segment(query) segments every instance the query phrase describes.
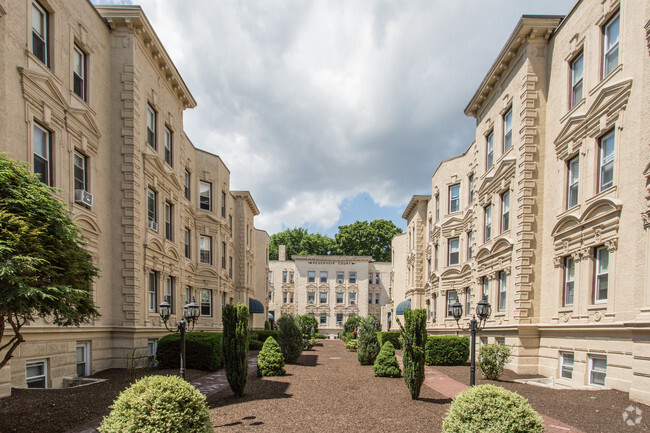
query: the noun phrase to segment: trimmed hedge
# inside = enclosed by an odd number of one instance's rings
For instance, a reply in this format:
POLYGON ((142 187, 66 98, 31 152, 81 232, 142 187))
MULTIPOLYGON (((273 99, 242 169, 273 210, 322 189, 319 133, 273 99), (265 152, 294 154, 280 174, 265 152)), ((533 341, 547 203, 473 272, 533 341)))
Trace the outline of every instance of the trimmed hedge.
POLYGON ((265 342, 268 337, 273 337, 276 341, 276 343, 279 339, 279 331, 275 330, 259 330, 257 331, 252 331, 250 332, 250 336, 251 340, 257 340, 263 343, 265 342))
POLYGON ((467 362, 469 355, 469 337, 455 336, 429 336, 425 348, 425 361, 426 365, 463 365, 467 362))
POLYGON ((264 343, 261 341, 253 339, 250 339, 249 342, 249 350, 253 351, 262 349, 264 343))
MULTIPOLYGON (((185 337, 186 361, 186 368, 208 371, 212 371, 216 370, 223 365, 222 350, 222 334, 214 332, 188 332, 185 337)), ((164 368, 175 369, 180 367, 180 334, 174 333, 165 336, 159 340, 157 344, 156 359, 160 368, 164 368)))
POLYGON ((377 332, 377 337, 381 348, 389 340, 394 348, 394 349, 398 350, 402 348, 401 339, 401 333, 396 331, 384 332, 377 332))
POLYGON ((320 339, 326 339, 329 338, 325 335, 321 333, 316 333, 315 336, 315 338, 320 339))

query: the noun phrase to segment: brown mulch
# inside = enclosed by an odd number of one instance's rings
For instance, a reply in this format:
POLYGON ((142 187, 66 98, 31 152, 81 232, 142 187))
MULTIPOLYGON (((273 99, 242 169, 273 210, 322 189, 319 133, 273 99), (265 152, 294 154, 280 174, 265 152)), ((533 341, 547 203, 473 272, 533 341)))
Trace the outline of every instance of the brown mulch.
MULTIPOLYGON (((556 389, 512 382, 516 379, 542 376, 520 375, 506 369, 498 381, 494 381, 483 378, 480 370, 477 366, 476 377, 476 384, 493 384, 518 393, 527 398, 532 407, 538 412, 551 417, 589 433, 650 432, 650 407, 642 404, 630 401, 627 393, 614 390, 584 390, 556 389), (644 411, 640 424, 628 426, 623 419, 623 412, 631 405, 644 411)), ((469 384, 469 365, 465 366, 435 366, 434 369, 464 384, 469 384)))
MULTIPOLYGON (((46 433, 65 432, 73 428, 88 424, 89 428, 100 423, 103 416, 108 415, 109 407, 120 392, 130 384, 132 379, 127 370, 123 369, 111 369, 97 373, 91 377, 107 379, 107 381, 81 387, 62 389, 13 389, 10 397, 0 399, 0 433, 46 433)), ((172 375, 179 375, 179 370, 158 369, 154 368, 138 372, 138 377, 151 374, 172 375)), ((206 372, 197 370, 186 370, 186 376, 187 380, 193 380, 206 374, 206 372)))

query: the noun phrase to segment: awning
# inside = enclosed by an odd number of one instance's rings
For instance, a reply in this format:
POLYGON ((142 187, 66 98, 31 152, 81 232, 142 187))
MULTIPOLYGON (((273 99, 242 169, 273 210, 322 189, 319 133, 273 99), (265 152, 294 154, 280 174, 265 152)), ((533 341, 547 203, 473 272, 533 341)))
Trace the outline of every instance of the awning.
POLYGON ((265 313, 263 304, 259 301, 253 298, 249 298, 249 312, 252 313, 265 313))
POLYGON ((411 309, 411 300, 405 300, 407 301, 400 302, 397 307, 395 313, 397 315, 404 315, 404 312, 411 309))
POLYGON ((274 314, 273 312, 269 312, 268 316, 268 320, 273 321, 274 319, 274 314))

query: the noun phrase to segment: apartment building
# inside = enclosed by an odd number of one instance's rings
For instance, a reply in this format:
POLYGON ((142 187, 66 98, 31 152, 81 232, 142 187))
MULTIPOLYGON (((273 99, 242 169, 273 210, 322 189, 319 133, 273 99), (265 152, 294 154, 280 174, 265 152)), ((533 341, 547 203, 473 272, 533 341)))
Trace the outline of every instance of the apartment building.
POLYGON ((478 300, 487 299, 493 310, 479 341, 512 346, 514 356, 508 368, 520 373, 537 373, 553 378, 556 386, 597 388, 606 387, 630 392, 630 398, 650 404, 650 223, 650 139, 650 7, 644 1, 579 1, 567 16, 523 16, 464 111, 476 120, 475 138, 464 154, 443 161, 432 176, 432 196, 414 196, 403 215, 408 222, 406 234, 393 239, 394 308, 409 306, 428 309, 428 331, 433 334, 457 333, 457 326, 449 307, 458 300, 468 321, 478 300))
POLYGON ((188 299, 195 299, 202 311, 195 330, 221 330, 221 310, 224 303, 243 302, 251 306, 251 326, 262 328, 266 314, 268 234, 254 228, 254 217, 260 213, 248 191, 230 191, 230 171, 218 156, 195 148, 183 129, 183 111, 196 107, 196 102, 141 9, 133 6, 93 6, 88 0, 0 0, 0 150, 13 158, 28 162, 47 184, 57 188, 56 196, 68 205, 102 273, 96 282, 93 295, 102 316, 92 323, 74 328, 58 328, 46 317, 25 328, 26 342, 20 345, 9 365, 0 370, 0 395, 7 395, 11 387, 60 387, 65 376, 85 376, 106 368, 125 367, 126 358, 134 353, 145 356, 155 353, 156 340, 167 334, 159 315, 159 304, 164 300, 172 304, 172 324, 178 320, 188 299))
POLYGON ((282 315, 314 315, 318 321, 320 333, 332 336, 342 332, 344 323, 349 317, 375 315, 385 329, 389 320, 388 311, 381 308, 390 303, 390 285, 391 263, 375 262, 368 256, 330 256, 292 255, 291 260, 286 260, 286 246, 279 246, 279 260, 270 261, 268 277, 269 287, 269 319, 274 322, 282 315))

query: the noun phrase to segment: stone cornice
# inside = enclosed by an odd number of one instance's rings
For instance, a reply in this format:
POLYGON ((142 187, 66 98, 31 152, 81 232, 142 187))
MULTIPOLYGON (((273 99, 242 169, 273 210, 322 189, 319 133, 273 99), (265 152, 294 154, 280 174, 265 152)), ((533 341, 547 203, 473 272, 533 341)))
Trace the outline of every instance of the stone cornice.
POLYGON ((418 204, 422 202, 426 203, 431 199, 431 195, 414 195, 407 206, 402 216, 403 219, 407 220, 416 208, 418 204))
POLYGON ((255 216, 260 214, 260 212, 254 201, 250 192, 248 191, 231 191, 231 194, 236 198, 242 198, 246 203, 249 207, 253 214, 255 216))

